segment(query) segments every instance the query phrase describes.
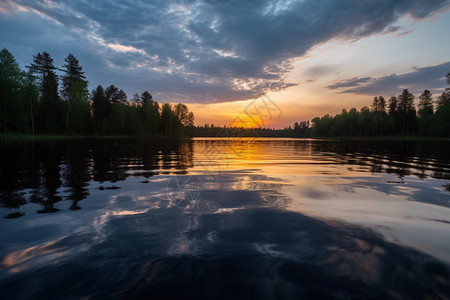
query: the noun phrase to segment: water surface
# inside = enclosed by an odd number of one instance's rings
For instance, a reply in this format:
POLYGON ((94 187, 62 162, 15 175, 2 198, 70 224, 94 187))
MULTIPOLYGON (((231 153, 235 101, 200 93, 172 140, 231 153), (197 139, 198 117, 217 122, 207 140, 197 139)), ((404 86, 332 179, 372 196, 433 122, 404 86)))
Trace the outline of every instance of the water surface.
POLYGON ((98 139, 6 144, 1 145, 0 218, 0 292, 8 298, 140 298, 240 298, 244 299, 351 298, 449 298, 450 291, 450 143, 433 141, 347 141, 243 138, 239 139, 198 139, 181 141, 114 139, 98 139))

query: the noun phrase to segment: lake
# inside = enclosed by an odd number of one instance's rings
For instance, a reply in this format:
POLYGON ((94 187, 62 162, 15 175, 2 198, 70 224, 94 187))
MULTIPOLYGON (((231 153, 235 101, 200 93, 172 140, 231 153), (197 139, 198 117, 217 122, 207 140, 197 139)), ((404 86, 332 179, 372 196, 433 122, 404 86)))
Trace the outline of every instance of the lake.
POLYGON ((77 298, 226 299, 370 298, 395 299, 403 298, 444 299, 450 296, 450 141, 351 141, 245 138, 211 138, 173 141, 120 139, 78 139, 1 144, 0 218, 0 298, 5 299, 77 298))

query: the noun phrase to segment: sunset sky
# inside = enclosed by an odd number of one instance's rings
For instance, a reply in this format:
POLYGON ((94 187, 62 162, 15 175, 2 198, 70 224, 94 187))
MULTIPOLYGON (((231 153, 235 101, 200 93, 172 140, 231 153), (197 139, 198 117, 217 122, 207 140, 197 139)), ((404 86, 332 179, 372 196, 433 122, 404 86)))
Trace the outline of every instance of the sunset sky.
POLYGON ((112 84, 125 91, 130 99, 134 94, 148 90, 158 102, 183 102, 195 113, 197 125, 212 123, 219 125, 230 124, 237 117, 245 118, 244 108, 265 94, 280 110, 263 125, 279 128, 320 115, 337 113, 343 108, 360 107, 370 104, 374 96, 398 95, 403 88, 407 88, 417 95, 428 88, 436 95, 446 87, 444 76, 450 69, 450 0, 395 0, 339 1, 335 0, 227 1, 49 1, 0 1, 0 48, 5 47, 14 55, 23 68, 32 61, 32 55, 45 50, 51 54, 57 66, 61 66, 68 53, 74 53, 86 73, 90 91, 100 84, 104 86, 112 84))

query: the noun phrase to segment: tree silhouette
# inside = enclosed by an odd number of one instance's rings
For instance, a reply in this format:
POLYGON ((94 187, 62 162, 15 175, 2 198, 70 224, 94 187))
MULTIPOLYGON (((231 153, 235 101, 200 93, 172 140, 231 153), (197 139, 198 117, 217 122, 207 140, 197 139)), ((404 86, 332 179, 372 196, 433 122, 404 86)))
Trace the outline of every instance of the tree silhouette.
POLYGON ((410 134, 414 131, 416 123, 416 111, 414 105, 414 95, 407 90, 409 89, 404 89, 400 95, 399 93, 398 100, 398 104, 397 108, 401 122, 402 126, 402 134, 410 134))
POLYGON ((148 91, 144 91, 141 95, 140 99, 142 104, 141 113, 141 119, 143 124, 144 130, 144 134, 149 135, 155 135, 158 133, 158 129, 160 124, 159 105, 155 100, 154 102, 152 95, 148 91))
POLYGON ((396 97, 395 96, 391 96, 388 102, 388 113, 390 116, 394 116, 394 115, 397 110, 398 101, 396 97))
POLYGON ((380 97, 374 97, 371 107, 371 110, 374 112, 386 112, 386 101, 384 97, 382 96, 378 96, 380 97))
POLYGON ((427 112, 432 114, 433 112, 433 105, 432 94, 429 90, 425 90, 419 97, 419 102, 418 107, 419 113, 424 110, 428 111, 427 112))
POLYGON ((174 132, 175 128, 175 118, 174 114, 172 110, 172 106, 168 103, 164 103, 162 106, 161 111, 161 134, 164 136, 168 136, 172 134, 174 132))
POLYGON ((429 136, 431 133, 431 128, 433 121, 433 103, 432 94, 429 90, 425 90, 419 97, 418 110, 418 115, 419 113, 418 119, 419 135, 424 136, 429 136))
POLYGON ((111 104, 108 100, 105 94, 105 91, 100 84, 96 89, 92 91, 93 113, 94 133, 99 134, 106 134, 107 126, 108 116, 111 110, 111 104))
MULTIPOLYGON (((89 113, 87 106, 88 92, 87 88, 88 82, 85 80, 86 78, 78 61, 73 54, 69 54, 65 59, 66 64, 63 67, 62 71, 65 73, 62 78, 62 96, 66 99, 67 103, 67 107, 65 127, 65 132, 68 133, 69 123, 69 116, 72 109, 75 103, 78 102, 75 106, 78 111, 76 112, 78 115, 83 114, 89 113)), ((80 122, 87 122, 87 120, 82 120, 88 117, 84 116, 81 116, 81 120, 77 120, 80 122)))
POLYGON ((144 91, 141 95, 141 99, 140 97, 142 104, 146 105, 144 104, 149 103, 154 100, 152 96, 148 91, 144 91))
MULTIPOLYGON (((50 55, 46 51, 33 56, 33 63, 28 66, 29 74, 22 71, 12 55, 6 48, 0 52, 0 129, 4 132, 35 132, 34 127, 40 133, 60 133, 64 132, 77 133, 145 135, 180 136, 186 132, 190 134, 201 133, 209 136, 228 128, 209 125, 194 127, 194 116, 184 104, 171 105, 167 103, 160 106, 147 90, 140 95, 134 94, 130 103, 125 92, 112 84, 105 89, 100 84, 92 93, 92 97, 88 100, 87 81, 79 62, 73 54, 68 55, 61 70, 56 68, 50 55), (61 77, 61 95, 65 101, 61 101, 58 95, 58 77, 55 70, 65 72, 61 77)), ((423 136, 450 136, 450 88, 446 88, 434 105, 431 92, 426 90, 418 97, 418 114, 414 102, 414 95, 405 88, 397 97, 391 96, 387 104, 383 96, 374 96, 370 109, 365 106, 358 111, 356 108, 344 109, 333 117, 327 114, 322 117, 312 118, 310 127, 307 121, 296 122, 294 126, 281 129, 259 128, 258 132, 263 136, 327 136, 331 137, 350 136, 379 136, 397 134, 402 135, 419 134, 423 136)), ((242 129, 241 133, 253 135, 256 129, 252 131, 242 129)), ((444 76, 450 85, 450 71, 444 76)))
POLYGON ((118 103, 126 104, 128 100, 126 93, 125 93, 121 88, 117 94, 116 98, 118 103))
POLYGON ((130 103, 125 92, 112 84, 105 89, 100 85, 92 91, 92 96, 90 100, 87 88, 88 83, 77 58, 72 54, 68 54, 60 70, 56 67, 50 54, 46 52, 38 53, 33 56, 33 62, 28 67, 29 73, 22 71, 15 59, 7 49, 3 48, 0 52, 0 129, 4 134, 9 132, 30 133, 40 133, 45 134, 52 133, 89 134, 87 133, 100 134, 155 135, 176 136, 181 135, 186 127, 193 127, 194 116, 185 105, 179 104, 173 107, 169 104, 165 105, 164 112, 149 92, 145 91, 141 96, 135 93, 130 103), (62 71, 60 95, 62 99, 58 96, 58 81, 57 70, 62 71), (163 126, 161 119, 166 120, 163 126))
POLYGON ((131 102, 136 105, 137 105, 141 104, 141 100, 139 95, 140 94, 137 93, 133 94, 133 96, 131 102))
POLYGON ((73 54, 69 54, 65 59, 66 64, 64 64, 62 71, 65 73, 62 77, 62 95, 66 100, 70 100, 72 92, 72 87, 75 82, 82 81, 87 87, 87 81, 81 66, 80 67, 79 62, 73 54))
POLYGON ((115 85, 109 85, 105 90, 105 94, 106 98, 109 103, 117 103, 119 102, 118 98, 119 90, 115 85))
POLYGON ((444 106, 446 106, 450 104, 450 91, 445 91, 439 96, 436 103, 437 109, 437 111, 441 110, 444 106))
POLYGON ((20 131, 25 124, 27 115, 25 112, 24 103, 20 100, 22 100, 21 94, 22 82, 25 76, 24 72, 22 72, 17 62, 12 54, 7 49, 3 48, 0 52, 0 96, 2 100, 0 108, 0 124, 3 128, 3 132, 5 133, 9 130, 14 131, 20 131))
POLYGON ((378 97, 374 97, 371 107, 372 111, 376 111, 374 112, 378 111, 379 104, 378 104, 379 102, 378 97))
POLYGON ((38 88, 35 84, 35 82, 34 78, 29 71, 27 74, 26 72, 24 78, 23 82, 24 86, 23 85, 24 91, 24 103, 28 101, 28 110, 30 122, 31 133, 34 135, 35 133, 35 128, 34 123, 35 117, 36 119, 35 113, 37 110, 39 105, 38 100, 38 88))
POLYGON ((406 114, 415 111, 414 104, 414 95, 407 90, 409 89, 404 89, 400 95, 399 93, 398 100, 398 111, 406 114))
POLYGON ((57 129, 60 128, 60 103, 58 95, 58 77, 55 72, 56 68, 50 55, 50 54, 44 51, 43 53, 39 53, 33 56, 33 62, 29 67, 30 73, 34 75, 38 81, 40 85, 41 104, 40 108, 41 130, 48 133, 52 133, 57 132, 57 129))
POLYGON ((384 97, 383 96, 379 96, 378 101, 378 111, 384 113, 386 113, 386 101, 384 97))

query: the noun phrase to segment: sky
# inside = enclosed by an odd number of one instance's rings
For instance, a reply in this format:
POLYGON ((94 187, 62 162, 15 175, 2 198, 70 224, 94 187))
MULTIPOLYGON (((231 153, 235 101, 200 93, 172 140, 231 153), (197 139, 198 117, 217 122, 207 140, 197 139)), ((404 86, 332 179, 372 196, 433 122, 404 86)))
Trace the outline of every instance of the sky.
POLYGON ((0 48, 6 47, 15 57, 22 68, 31 63, 33 55, 46 50, 53 57, 57 66, 62 66, 67 55, 71 52, 78 58, 88 80, 90 91, 100 84, 105 87, 112 84, 125 91, 131 100, 133 94, 148 90, 158 102, 185 103, 195 115, 197 125, 209 124, 228 125, 237 123, 252 124, 248 112, 271 104, 273 113, 258 124, 266 127, 283 128, 296 122, 327 114, 335 114, 345 108, 369 106, 374 96, 397 96, 405 87, 418 96, 425 89, 431 90, 435 97, 446 88, 444 77, 450 70, 450 0, 243 0, 153 1, 143 0, 73 1, 0 0, 0 48))

